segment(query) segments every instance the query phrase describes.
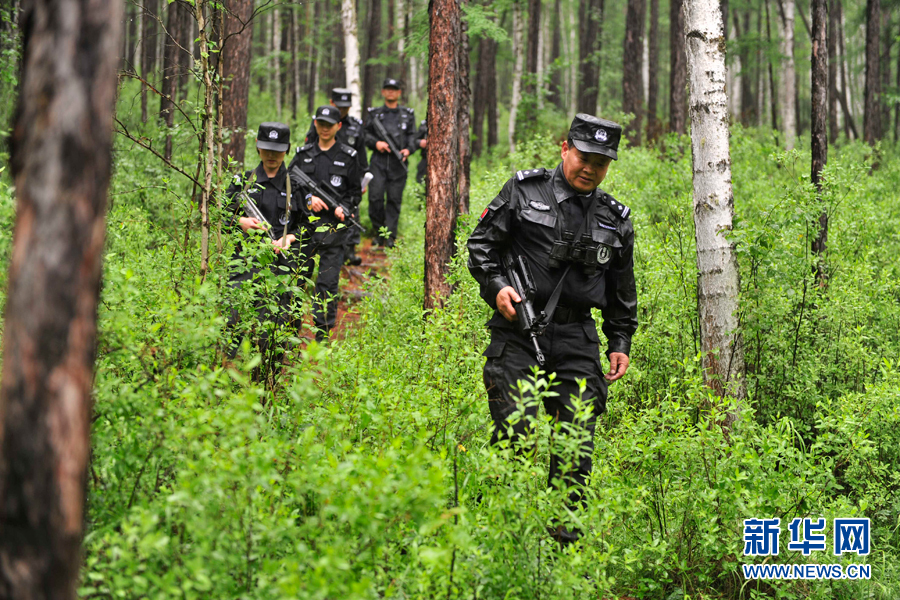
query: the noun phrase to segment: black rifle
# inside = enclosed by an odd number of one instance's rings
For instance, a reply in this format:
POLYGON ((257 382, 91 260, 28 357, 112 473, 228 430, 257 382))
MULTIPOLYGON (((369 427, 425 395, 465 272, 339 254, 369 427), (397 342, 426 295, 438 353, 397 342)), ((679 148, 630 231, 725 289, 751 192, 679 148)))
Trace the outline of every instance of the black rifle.
MULTIPOLYGON (((318 183, 301 170, 295 165, 291 170, 289 175, 296 178, 301 185, 305 187, 308 191, 322 200, 328 207, 332 211, 336 210, 340 205, 328 189, 318 183)), ((352 225, 358 228, 362 231, 364 227, 350 215, 351 211, 347 207, 342 207, 345 214, 345 220, 349 221, 352 225)))
POLYGON ((537 336, 542 335, 546 325, 545 313, 536 311, 533 303, 536 287, 529 267, 524 257, 507 252, 503 258, 503 265, 509 282, 521 299, 521 302, 514 303, 519 325, 524 333, 530 337, 536 351, 536 357, 539 365, 543 367, 545 359, 537 340, 537 336))
POLYGON ((404 169, 408 171, 408 166, 396 145, 392 136, 389 135, 380 119, 376 116, 372 117, 377 132, 384 140, 388 145, 392 153, 400 162, 404 169))
POLYGON ((265 231, 274 243, 277 239, 272 228, 272 226, 265 218, 254 201, 246 190, 242 190, 241 194, 243 198, 243 208, 248 217, 255 219, 265 225, 265 231))

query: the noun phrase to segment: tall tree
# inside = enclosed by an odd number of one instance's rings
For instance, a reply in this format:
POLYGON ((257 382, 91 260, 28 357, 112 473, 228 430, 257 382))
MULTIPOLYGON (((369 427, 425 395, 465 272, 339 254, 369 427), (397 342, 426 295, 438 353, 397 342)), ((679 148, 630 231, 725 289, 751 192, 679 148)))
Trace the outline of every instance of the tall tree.
POLYGON ((536 81, 538 75, 539 63, 539 50, 541 15, 541 0, 528 0, 528 16, 527 43, 525 55, 526 59, 525 69, 529 76, 526 87, 526 93, 531 94, 535 94, 539 82, 536 81))
MULTIPOLYGON (((470 199, 470 169, 472 153, 470 133, 470 121, 469 112, 471 96, 470 85, 469 37, 467 23, 461 19, 460 26, 460 46, 457 51, 458 75, 457 121, 459 148, 459 186, 457 214, 468 214, 470 199)), ((462 7, 467 4, 469 0, 460 0, 462 7)))
POLYGON ((604 0, 586 0, 579 3, 579 24, 580 30, 578 87, 576 107, 577 111, 593 114, 597 111, 598 102, 602 33, 604 14, 604 0))
POLYGON ((482 35, 478 44, 478 62, 476 68, 475 83, 473 91, 472 112, 472 127, 473 137, 471 141, 471 150, 474 157, 480 156, 484 147, 484 124, 487 107, 487 93, 488 83, 486 79, 489 70, 488 61, 495 58, 489 55, 488 48, 490 37, 482 35))
POLYGON ((379 32, 381 28, 381 0, 370 0, 367 22, 367 40, 363 78, 363 108, 371 107, 381 83, 376 82, 378 75, 377 65, 372 62, 378 55, 379 37, 379 32))
MULTIPOLYGON (((891 10, 889 6, 882 5, 882 18, 883 28, 882 39, 883 49, 880 60, 881 80, 881 89, 883 93, 890 88, 890 83, 891 63, 890 58, 892 45, 894 40, 894 35, 892 35, 891 10)), ((890 128, 890 103, 884 99, 880 101, 882 112, 881 119, 882 135, 885 135, 890 128)))
POLYGON ((156 42, 157 28, 156 24, 158 0, 144 0, 143 13, 141 27, 142 31, 140 73, 143 80, 141 84, 141 120, 145 123, 148 119, 148 87, 147 83, 156 67, 156 42))
POLYGON ((643 85, 642 74, 643 52, 644 26, 646 18, 646 0, 628 0, 626 16, 626 26, 623 47, 623 75, 622 79, 623 91, 622 109, 626 113, 633 114, 634 118, 626 131, 626 136, 632 145, 641 145, 641 131, 643 120, 643 85))
POLYGON ((647 106, 647 140, 651 142, 661 133, 657 116, 659 56, 659 0, 650 0, 650 25, 648 41, 648 83, 647 106))
POLYGON ((17 218, 10 261, 3 338, 2 384, 0 388, 0 547, 0 594, 6 598, 41 600, 74 600, 80 565, 87 471, 90 452, 91 395, 108 185, 111 171, 111 137, 121 34, 122 3, 115 0, 31 0, 22 15, 23 35, 22 75, 11 144, 11 169, 16 188, 17 218))
POLYGON ((249 95, 252 34, 252 25, 250 21, 253 10, 253 0, 227 0, 225 4, 224 31, 221 59, 222 89, 221 93, 222 113, 222 125, 229 137, 223 148, 225 161, 229 157, 242 166, 244 161, 247 124, 247 112, 249 95))
POLYGON ((549 83, 548 98, 559 110, 564 111, 565 109, 562 91, 562 68, 558 63, 561 56, 561 50, 562 34, 561 27, 562 11, 561 0, 554 0, 554 9, 551 19, 551 27, 552 31, 549 63, 550 77, 549 83))
POLYGON ((511 151, 515 149, 516 130, 517 126, 518 109, 521 99, 521 90, 525 52, 523 47, 524 23, 521 6, 522 0, 513 0, 513 53, 515 57, 509 119, 508 140, 511 151))
POLYGON ((280 50, 281 52, 281 21, 279 17, 279 11, 276 7, 269 12, 269 18, 268 20, 271 33, 269 39, 271 45, 268 49, 270 79, 272 86, 272 95, 274 99, 276 118, 281 121, 282 105, 282 94, 281 61, 280 50))
POLYGON ((346 86, 351 92, 351 98, 352 104, 350 110, 351 115, 358 118, 362 116, 360 100, 360 61, 357 28, 357 20, 356 9, 354 0, 342 0, 342 7, 341 18, 344 40, 345 54, 346 86))
POLYGON ((781 120, 784 136, 784 145, 787 150, 793 149, 795 143, 796 129, 796 79, 794 60, 794 0, 781 0, 779 4, 781 11, 780 17, 781 31, 781 84, 779 88, 779 103, 781 110, 781 120))
POLYGON ((838 12, 835 5, 836 0, 831 0, 831 6, 827 9, 828 17, 827 34, 828 88, 827 98, 828 108, 829 140, 834 145, 839 134, 837 112, 838 103, 837 80, 837 21, 838 12))
MULTIPOLYGON (((725 237, 732 228, 734 208, 730 158, 723 23, 717 0, 685 0, 685 23, 686 49, 690 88, 694 213, 698 274, 697 287, 703 370, 706 382, 719 396, 727 394, 739 398, 744 398, 744 364, 737 312, 740 286, 737 262, 733 244, 725 237)), ((737 416, 730 415, 729 422, 737 416)))
POLYGON ((872 146, 882 137, 881 116, 881 98, 880 54, 881 0, 867 0, 866 7, 866 57, 865 80, 864 133, 864 141, 872 146))
MULTIPOLYGON (((767 60, 768 81, 768 85, 766 98, 770 101, 771 123, 771 127, 774 131, 778 129, 778 112, 776 88, 774 77, 774 68, 772 60, 767 60)), ((766 36, 767 47, 772 48, 772 38, 770 20, 769 0, 765 0, 766 36)))
MULTIPOLYGON (((740 119, 742 124, 746 127, 757 121, 757 113, 755 99, 758 86, 754 86, 756 79, 754 75, 755 71, 751 67, 751 45, 745 42, 739 43, 738 50, 741 69, 740 76, 741 80, 740 119)), ((741 19, 739 14, 735 13, 734 24, 738 39, 747 39, 751 34, 751 11, 747 10, 741 19)))
POLYGON ((687 74, 684 33, 684 13, 683 0, 670 0, 670 82, 669 91, 670 119, 669 124, 670 130, 683 135, 687 133, 687 74))
POLYGON ((459 154, 459 133, 457 124, 459 108, 459 59, 457 55, 461 46, 461 11, 459 0, 430 0, 429 82, 428 87, 428 154, 426 214, 424 302, 425 310, 441 307, 450 292, 447 276, 454 248, 458 198, 459 154))
POLYGON ((487 112, 486 116, 487 124, 487 145, 489 148, 499 145, 499 120, 496 59, 499 44, 496 40, 490 39, 488 46, 488 51, 490 58, 487 64, 488 69, 485 75, 487 83, 485 90, 487 101, 487 112))
MULTIPOLYGON (((811 52, 812 86, 811 112, 812 116, 811 131, 811 180, 817 189, 817 194, 821 193, 821 173, 827 161, 827 131, 826 127, 828 110, 827 94, 828 90, 828 52, 826 46, 827 0, 812 0, 812 48, 811 52)), ((826 272, 824 262, 824 255, 826 250, 828 226, 828 213, 824 211, 820 214, 818 233, 812 244, 812 250, 819 258, 816 269, 817 279, 822 286, 826 280, 826 272)))

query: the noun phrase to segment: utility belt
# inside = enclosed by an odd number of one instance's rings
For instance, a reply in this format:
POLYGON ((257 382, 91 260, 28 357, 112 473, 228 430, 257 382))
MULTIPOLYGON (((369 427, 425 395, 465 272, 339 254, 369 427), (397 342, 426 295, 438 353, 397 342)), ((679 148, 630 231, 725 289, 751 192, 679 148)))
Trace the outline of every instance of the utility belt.
POLYGON ((555 310, 552 316, 552 322, 558 324, 569 324, 585 322, 592 319, 590 310, 569 307, 562 305, 558 305, 555 310))
POLYGON ((569 230, 563 232, 563 239, 554 241, 550 251, 548 266, 552 268, 558 268, 564 263, 582 264, 585 274, 591 275, 608 263, 612 256, 612 249, 608 246, 593 241, 591 233, 583 233, 577 241, 576 234, 569 230))

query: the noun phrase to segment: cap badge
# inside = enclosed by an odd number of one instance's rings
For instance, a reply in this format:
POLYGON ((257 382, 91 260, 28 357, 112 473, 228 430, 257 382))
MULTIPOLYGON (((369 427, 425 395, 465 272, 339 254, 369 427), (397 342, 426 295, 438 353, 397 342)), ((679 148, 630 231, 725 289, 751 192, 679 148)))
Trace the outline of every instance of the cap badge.
POLYGON ((323 108, 322 113, 324 115, 329 115, 330 113, 330 109, 326 108, 323 108))
POLYGON ((271 130, 268 135, 269 139, 278 139, 278 132, 275 130, 271 130))
POLYGON ((598 129, 595 133, 594 137, 597 141, 602 142, 606 142, 608 139, 608 135, 605 129, 598 129))

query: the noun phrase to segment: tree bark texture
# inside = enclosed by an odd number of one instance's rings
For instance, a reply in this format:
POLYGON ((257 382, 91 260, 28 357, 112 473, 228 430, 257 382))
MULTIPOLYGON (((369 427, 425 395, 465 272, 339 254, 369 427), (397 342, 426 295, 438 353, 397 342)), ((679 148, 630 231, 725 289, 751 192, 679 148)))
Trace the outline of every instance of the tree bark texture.
MULTIPOLYGON (((178 0, 168 5, 165 38, 165 47, 162 74, 162 95, 160 101, 160 120, 164 122, 170 130, 174 124, 174 104, 176 100, 178 76, 178 64, 177 51, 178 33, 180 29, 180 10, 178 0)), ((172 155, 172 140, 171 135, 167 135, 164 153, 166 160, 170 160, 172 155)))
POLYGON ((734 204, 731 177, 727 98, 726 94, 725 39, 721 14, 716 0, 685 0, 685 21, 686 49, 690 87, 694 212, 698 273, 698 306, 700 321, 702 360, 706 382, 719 395, 727 394, 739 398, 745 397, 743 351, 738 329, 739 274, 733 244, 725 237, 732 229, 734 204))
POLYGON ((794 0, 781 0, 782 14, 780 19, 781 27, 781 82, 778 88, 785 149, 790 150, 794 148, 796 133, 796 95, 794 53, 793 49, 794 43, 794 0))
POLYGON ((651 142, 657 138, 661 133, 657 117, 659 58, 659 0, 650 0, 650 25, 648 41, 648 77, 647 110, 647 140, 651 142))
POLYGON ((365 58, 366 62, 363 75, 363 83, 364 87, 363 96, 363 107, 367 108, 373 105, 372 103, 376 97, 377 92, 380 88, 380 83, 376 82, 377 76, 377 66, 368 62, 378 56, 379 32, 381 28, 381 0, 370 0, 367 30, 367 45, 365 58))
MULTIPOLYGON (((457 131, 459 145, 459 186, 457 214, 468 214, 470 199, 470 168, 472 154, 470 132, 470 121, 469 112, 471 96, 469 77, 470 66, 469 57, 469 40, 467 22, 460 20, 460 41, 457 53, 458 69, 457 131)), ((461 5, 467 4, 468 0, 460 0, 461 5)))
POLYGON ((577 111, 593 115, 597 111, 598 101, 600 66, 602 43, 602 29, 604 14, 604 0, 586 0, 580 3, 579 23, 581 32, 579 46, 579 61, 577 111))
POLYGON ((561 0, 555 0, 551 26, 552 28, 550 55, 548 68, 550 72, 548 99, 551 102, 561 111, 565 111, 564 100, 563 102, 562 66, 558 64, 561 54, 562 33, 561 28, 562 11, 561 0))
POLYGON ((424 302, 425 310, 441 307, 450 292, 447 276, 455 244, 456 212, 458 203, 459 145, 457 120, 459 111, 459 93, 458 54, 461 44, 461 11, 459 0, 430 0, 429 84, 428 89, 428 154, 426 216, 424 302))
POLYGON ((478 60, 473 93, 472 110, 472 130, 471 149, 472 155, 476 157, 480 156, 484 147, 484 124, 487 105, 487 83, 486 78, 489 68, 487 63, 491 58, 488 51, 489 38, 483 35, 480 39, 478 45, 478 60))
POLYGON ((108 185, 111 171, 112 127, 121 34, 122 3, 115 0, 32 0, 23 16, 23 67, 19 100, 12 136, 11 162, 17 197, 17 216, 10 267, 3 341, 2 383, 0 398, 0 597, 26 600, 74 599, 80 564, 87 468, 90 451, 91 391, 108 185))
POLYGON ((867 0, 866 7, 866 59, 865 82, 864 129, 864 141, 873 146, 882 136, 881 111, 880 40, 881 0, 867 0))
MULTIPOLYGON (((751 49, 749 44, 740 44, 739 49, 739 55, 741 67, 741 108, 740 115, 742 124, 746 127, 757 121, 756 97, 759 86, 755 86, 756 80, 754 71, 751 67, 751 49)), ((741 24, 742 21, 736 13, 734 21, 738 37, 742 37, 741 28, 746 36, 751 35, 751 11, 744 12, 742 28, 741 24)))
MULTIPOLYGON (((142 32, 140 73, 144 80, 149 80, 152 73, 156 68, 156 60, 157 12, 158 0, 144 0, 144 11, 142 21, 142 32)), ((142 82, 141 87, 141 120, 145 123, 148 119, 148 98, 149 92, 147 84, 142 82)))
POLYGON ((351 92, 351 101, 350 114, 358 118, 362 118, 362 110, 360 102, 360 60, 358 38, 356 9, 354 0, 342 0, 341 20, 344 40, 345 56, 346 86, 351 92))
POLYGON ((499 45, 496 40, 490 39, 488 45, 489 60, 487 62, 487 69, 485 77, 487 82, 485 90, 487 106, 487 112, 486 116, 487 124, 487 148, 494 147, 499 144, 499 116, 497 86, 497 80, 496 57, 499 45))
POLYGON ((531 95, 535 94, 540 84, 537 80, 539 69, 539 46, 541 15, 541 0, 528 0, 528 20, 527 43, 525 55, 526 59, 525 69, 528 74, 525 90, 527 94, 531 95))
MULTIPOLYGON (((812 0, 812 39, 811 62, 812 71, 811 130, 811 180, 817 189, 817 193, 821 191, 820 177, 827 160, 828 141, 826 128, 828 111, 828 53, 826 45, 827 0, 812 0)), ((815 272, 820 285, 825 283, 826 275, 824 256, 826 249, 828 226, 828 214, 823 211, 819 219, 819 227, 816 238, 812 244, 812 251, 820 257, 815 272)))
MULTIPOLYGON (((201 226, 201 252, 200 271, 201 281, 205 280, 209 267, 209 237, 210 231, 209 202, 212 196, 213 186, 213 174, 215 167, 215 124, 213 99, 215 90, 213 80, 213 75, 209 62, 209 50, 207 24, 207 14, 209 0, 195 0, 194 11, 194 17, 198 26, 198 39, 200 47, 200 71, 204 96, 203 109, 203 151, 204 177, 200 204, 201 226)), ((276 25, 281 25, 276 13, 275 18, 276 25)))
POLYGON ((224 34, 221 57, 222 65, 222 124, 229 139, 224 146, 224 161, 229 157, 242 166, 244 162, 247 127, 247 112, 249 96, 252 35, 252 25, 250 21, 253 9, 253 0, 228 0, 225 5, 224 34))
POLYGON ((643 120, 643 92, 642 69, 644 26, 646 14, 646 5, 645 0, 628 0, 626 16, 626 28, 623 47, 623 101, 622 106, 623 112, 632 114, 634 117, 625 133, 631 145, 641 145, 641 131, 643 120))
POLYGON ((670 0, 670 84, 669 89, 670 103, 670 119, 669 124, 670 130, 683 135, 687 133, 687 71, 685 49, 683 0, 670 0))
MULTIPOLYGON (((882 38, 883 50, 880 57, 881 82, 881 88, 882 92, 886 92, 890 86, 890 80, 891 64, 890 57, 893 40, 891 21, 891 11, 890 7, 882 5, 882 19, 883 27, 882 38)), ((880 102, 882 111, 881 118, 881 122, 882 136, 885 137, 890 128, 890 103, 882 99, 880 102)))
POLYGON ((521 91, 524 62, 524 50, 523 46, 524 24, 521 5, 523 0, 513 0, 513 40, 514 68, 508 132, 508 141, 511 153, 515 148, 516 130, 518 109, 521 99, 521 91))
MULTIPOLYGON (((829 140, 833 145, 836 141, 839 133, 837 113, 838 102, 837 81, 837 19, 836 0, 830 0, 830 5, 827 10, 828 14, 827 40, 828 46, 828 91, 827 98, 828 110, 829 140)), ((816 9, 813 7, 814 14, 816 9)))
MULTIPOLYGON (((774 67, 771 60, 767 61, 768 83, 768 93, 767 97, 770 102, 771 127, 774 131, 778 129, 778 116, 777 95, 774 77, 774 67)), ((772 47, 772 39, 770 17, 769 1, 765 0, 766 30, 766 36, 767 46, 772 47)))

